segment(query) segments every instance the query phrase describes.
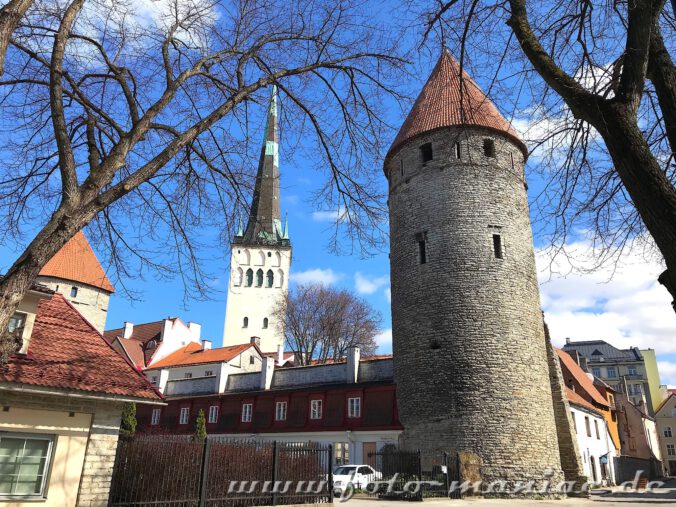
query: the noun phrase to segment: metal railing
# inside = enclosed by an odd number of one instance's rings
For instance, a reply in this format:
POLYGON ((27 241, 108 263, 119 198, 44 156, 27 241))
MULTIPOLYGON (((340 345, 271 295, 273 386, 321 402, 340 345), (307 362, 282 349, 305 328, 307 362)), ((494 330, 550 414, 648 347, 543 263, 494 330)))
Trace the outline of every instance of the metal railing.
POLYGON ((185 507, 237 507, 310 503, 328 503, 334 501, 331 469, 332 446, 309 443, 260 442, 209 437, 201 442, 187 436, 146 435, 119 441, 109 500, 109 507, 158 506, 185 507))

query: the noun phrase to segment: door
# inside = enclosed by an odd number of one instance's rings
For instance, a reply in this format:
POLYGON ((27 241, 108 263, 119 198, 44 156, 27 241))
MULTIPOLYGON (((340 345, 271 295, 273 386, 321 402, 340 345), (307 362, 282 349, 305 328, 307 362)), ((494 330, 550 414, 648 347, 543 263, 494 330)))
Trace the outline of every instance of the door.
POLYGON ((363 450, 363 463, 372 467, 375 468, 376 458, 375 454, 376 450, 376 442, 364 442, 362 452, 363 450))
POLYGON ((670 476, 676 476, 676 460, 669 460, 669 472, 670 476))

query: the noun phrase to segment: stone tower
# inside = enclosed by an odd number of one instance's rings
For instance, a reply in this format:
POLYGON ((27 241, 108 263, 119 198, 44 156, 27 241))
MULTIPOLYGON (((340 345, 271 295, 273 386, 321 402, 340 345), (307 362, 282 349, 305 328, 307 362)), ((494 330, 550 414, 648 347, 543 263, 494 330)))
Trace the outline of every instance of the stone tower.
POLYGON ((263 352, 276 352, 279 345, 285 344, 282 323, 274 314, 278 303, 284 299, 288 291, 288 279, 292 253, 287 224, 282 227, 280 211, 280 194, 278 156, 277 91, 275 86, 272 93, 251 208, 246 229, 238 231, 232 246, 230 279, 227 300, 223 345, 227 346, 249 342, 253 336, 260 338, 260 347, 263 352))
POLYGON ((446 450, 470 452, 481 457, 483 481, 541 481, 551 473, 554 482, 562 479, 536 270, 524 175, 526 148, 516 132, 466 73, 460 74, 460 67, 448 51, 444 51, 388 152, 383 167, 389 183, 390 242, 394 366, 399 412, 404 428, 404 445, 431 455, 446 450))
POLYGON ((53 290, 62 294, 98 331, 103 332, 105 327, 110 296, 115 290, 84 234, 80 231, 73 236, 47 263, 40 272, 37 278, 37 282, 47 286, 53 290))

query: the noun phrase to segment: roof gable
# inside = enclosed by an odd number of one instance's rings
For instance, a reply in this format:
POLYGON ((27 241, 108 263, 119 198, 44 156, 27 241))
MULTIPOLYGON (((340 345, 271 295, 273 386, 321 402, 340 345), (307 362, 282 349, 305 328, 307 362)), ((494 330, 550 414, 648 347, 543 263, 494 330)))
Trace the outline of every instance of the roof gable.
POLYGON ((82 231, 78 231, 45 265, 40 272, 38 276, 46 276, 70 280, 100 288, 109 292, 115 292, 114 288, 82 231))
POLYGON ((467 126, 482 127, 505 134, 513 140, 527 157, 528 150, 516 131, 464 70, 461 71, 459 62, 453 58, 448 50, 444 49, 440 58, 416 100, 411 110, 399 131, 388 152, 388 156, 403 143, 419 135, 442 127, 459 126, 467 126))
POLYGON ((609 403, 595 387, 592 380, 573 359, 569 354, 557 348, 555 348, 563 367, 568 371, 583 390, 594 402, 605 407, 609 407, 609 403))
POLYGON ((152 364, 149 369, 156 369, 170 367, 176 367, 210 363, 219 363, 229 361, 250 348, 256 348, 254 344, 250 343, 218 348, 204 350, 199 343, 192 342, 187 345, 152 364))
POLYGON ((56 294, 49 300, 40 301, 27 355, 14 355, 7 364, 0 367, 0 382, 7 382, 88 392, 97 394, 136 398, 156 401, 162 399, 158 393, 139 372, 105 341, 102 335, 86 321, 74 307, 60 294, 56 294))
POLYGON ((661 402, 657 409, 656 408, 655 414, 658 415, 661 411, 673 397, 676 397, 676 395, 672 391, 669 396, 661 402))

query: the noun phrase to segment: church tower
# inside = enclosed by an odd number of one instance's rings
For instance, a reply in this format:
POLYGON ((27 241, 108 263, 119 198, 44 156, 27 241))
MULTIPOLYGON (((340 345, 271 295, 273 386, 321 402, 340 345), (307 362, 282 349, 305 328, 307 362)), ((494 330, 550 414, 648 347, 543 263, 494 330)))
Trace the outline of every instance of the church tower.
POLYGON ((274 86, 268 112, 264 139, 260 157, 252 204, 246 229, 237 231, 232 247, 223 345, 227 346, 249 342, 253 336, 260 338, 260 347, 263 352, 276 352, 279 345, 284 345, 283 323, 274 314, 280 301, 284 300, 288 291, 288 279, 292 252, 288 232, 288 222, 282 226, 280 207, 280 194, 278 157, 277 90, 274 86))
POLYGON ((563 480, 555 422, 524 172, 527 149, 515 131, 446 49, 442 55, 391 146, 383 166, 389 185, 389 199, 394 369, 404 446, 434 455, 443 451, 466 451, 481 458, 483 481, 542 481, 550 476, 554 483, 563 480))

